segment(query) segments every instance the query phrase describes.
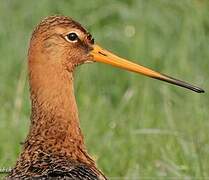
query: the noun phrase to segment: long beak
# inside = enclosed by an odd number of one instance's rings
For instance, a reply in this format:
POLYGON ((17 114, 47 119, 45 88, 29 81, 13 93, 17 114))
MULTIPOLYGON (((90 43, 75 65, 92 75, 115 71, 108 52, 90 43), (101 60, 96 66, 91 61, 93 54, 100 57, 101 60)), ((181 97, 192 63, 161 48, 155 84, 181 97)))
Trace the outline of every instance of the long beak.
POLYGON ((174 78, 168 76, 152 70, 150 69, 134 63, 122 58, 121 58, 106 50, 97 45, 93 45, 93 50, 89 53, 93 56, 93 60, 96 61, 108 64, 121 68, 137 73, 142 74, 146 76, 160 80, 179 86, 189 89, 198 93, 203 93, 204 91, 204 90, 198 87, 174 78))

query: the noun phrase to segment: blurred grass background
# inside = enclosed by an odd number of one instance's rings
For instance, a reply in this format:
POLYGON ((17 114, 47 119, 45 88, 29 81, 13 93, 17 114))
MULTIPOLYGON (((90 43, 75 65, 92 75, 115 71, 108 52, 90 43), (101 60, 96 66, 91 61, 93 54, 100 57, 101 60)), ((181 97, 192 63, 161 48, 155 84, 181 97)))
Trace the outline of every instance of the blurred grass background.
POLYGON ((198 85, 206 90, 206 94, 198 94, 138 75, 100 64, 83 65, 77 69, 76 74, 75 89, 80 113, 81 125, 89 151, 97 160, 98 165, 111 180, 115 177, 131 179, 156 178, 162 179, 175 178, 180 179, 209 178, 209 94, 209 1, 205 0, 96 0, 83 1, 79 0, 62 0, 58 1, 44 0, 40 1, 24 0, 20 1, 10 0, 0 0, 0 130, 0 167, 12 167, 16 160, 21 150, 20 142, 23 142, 28 131, 30 111, 30 105, 28 89, 26 66, 28 45, 32 30, 41 19, 49 15, 60 14, 72 17, 87 27, 99 44, 126 58, 132 59, 139 63, 159 71, 198 85))

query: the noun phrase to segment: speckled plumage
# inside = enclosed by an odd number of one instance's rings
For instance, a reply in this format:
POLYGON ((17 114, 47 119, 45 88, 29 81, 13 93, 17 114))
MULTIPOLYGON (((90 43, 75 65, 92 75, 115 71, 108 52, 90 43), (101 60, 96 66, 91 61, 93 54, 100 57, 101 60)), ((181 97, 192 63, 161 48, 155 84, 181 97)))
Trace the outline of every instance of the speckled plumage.
POLYGON ((45 19, 38 25, 33 34, 31 39, 28 58, 28 66, 31 103, 31 123, 29 132, 23 147, 23 150, 15 166, 9 175, 7 179, 24 179, 29 179, 33 178, 42 179, 85 179, 87 180, 106 179, 100 170, 97 169, 94 161, 87 153, 82 134, 79 125, 79 121, 77 107, 74 95, 73 82, 73 71, 76 66, 85 62, 89 57, 87 52, 91 49, 92 40, 90 34, 78 23, 67 17, 61 16, 52 16, 45 19), (78 45, 68 43, 64 38, 66 33, 73 30, 77 31, 82 38, 82 42, 78 45))

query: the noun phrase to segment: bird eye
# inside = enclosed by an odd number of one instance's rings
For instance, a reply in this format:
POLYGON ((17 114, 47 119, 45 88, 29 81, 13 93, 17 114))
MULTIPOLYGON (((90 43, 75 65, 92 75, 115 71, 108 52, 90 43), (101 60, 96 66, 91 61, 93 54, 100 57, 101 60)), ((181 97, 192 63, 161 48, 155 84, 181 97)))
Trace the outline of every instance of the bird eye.
POLYGON ((78 38, 79 39, 77 34, 75 33, 68 33, 70 34, 66 35, 66 39, 71 42, 77 42, 78 38))

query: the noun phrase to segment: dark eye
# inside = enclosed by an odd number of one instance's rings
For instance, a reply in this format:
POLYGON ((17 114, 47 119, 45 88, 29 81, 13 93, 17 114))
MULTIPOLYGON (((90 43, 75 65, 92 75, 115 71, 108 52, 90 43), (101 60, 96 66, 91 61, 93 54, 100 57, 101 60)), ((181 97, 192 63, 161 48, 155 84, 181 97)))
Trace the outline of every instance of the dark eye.
POLYGON ((77 41, 79 39, 77 34, 75 33, 69 33, 66 37, 67 40, 73 42, 77 41))

